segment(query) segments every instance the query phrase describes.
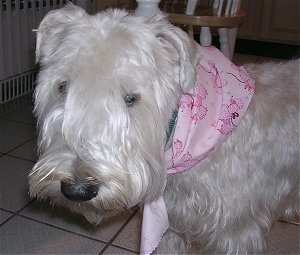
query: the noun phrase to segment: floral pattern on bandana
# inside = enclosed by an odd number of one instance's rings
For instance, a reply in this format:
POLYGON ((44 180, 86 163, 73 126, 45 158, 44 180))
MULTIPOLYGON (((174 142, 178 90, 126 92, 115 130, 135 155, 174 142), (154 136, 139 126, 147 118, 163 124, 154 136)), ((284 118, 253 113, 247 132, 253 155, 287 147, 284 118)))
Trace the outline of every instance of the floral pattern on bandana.
POLYGON ((236 66, 223 56, 221 52, 213 47, 203 48, 203 56, 200 62, 197 66, 197 81, 195 86, 193 95, 185 94, 181 97, 179 104, 178 116, 174 133, 172 148, 165 152, 165 156, 167 164, 168 173, 176 173, 184 171, 190 168, 201 161, 216 149, 236 128, 240 120, 247 108, 254 92, 255 87, 255 83, 247 74, 244 68, 240 68, 236 66))

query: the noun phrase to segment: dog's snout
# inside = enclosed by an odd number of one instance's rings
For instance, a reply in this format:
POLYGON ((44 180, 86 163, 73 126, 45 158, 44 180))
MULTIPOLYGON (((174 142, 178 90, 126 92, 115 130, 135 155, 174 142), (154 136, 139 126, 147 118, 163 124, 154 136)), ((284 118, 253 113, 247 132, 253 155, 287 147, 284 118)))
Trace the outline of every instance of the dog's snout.
POLYGON ((68 199, 72 201, 79 202, 81 202, 88 201, 97 196, 99 188, 98 185, 84 182, 77 181, 73 182, 67 181, 61 181, 61 193, 68 199))

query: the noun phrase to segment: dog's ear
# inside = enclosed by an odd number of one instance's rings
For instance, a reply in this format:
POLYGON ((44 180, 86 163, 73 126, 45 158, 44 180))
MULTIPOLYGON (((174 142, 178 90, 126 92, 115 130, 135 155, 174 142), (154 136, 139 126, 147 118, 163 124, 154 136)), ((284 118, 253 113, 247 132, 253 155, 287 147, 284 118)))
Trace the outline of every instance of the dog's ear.
POLYGON ((157 37, 173 54, 175 49, 178 55, 179 61, 179 69, 180 67, 179 76, 180 74, 179 81, 182 90, 186 93, 193 93, 193 90, 197 77, 196 69, 195 68, 201 58, 200 47, 196 42, 192 39, 181 29, 171 24, 166 20, 165 16, 161 14, 158 14, 150 18, 161 24, 158 29, 157 37))
POLYGON ((85 15, 87 15, 85 11, 81 8, 69 3, 64 7, 60 9, 51 11, 46 15, 40 24, 37 30, 36 29, 37 34, 36 45, 36 63, 42 58, 46 58, 52 54, 61 42, 61 37, 67 28, 67 24, 72 24, 75 20, 85 15))

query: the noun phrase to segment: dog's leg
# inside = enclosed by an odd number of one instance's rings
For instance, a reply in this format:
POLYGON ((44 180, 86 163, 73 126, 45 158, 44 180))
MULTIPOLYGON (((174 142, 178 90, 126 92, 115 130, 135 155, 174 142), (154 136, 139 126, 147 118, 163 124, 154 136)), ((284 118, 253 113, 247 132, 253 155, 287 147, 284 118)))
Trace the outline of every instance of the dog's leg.
POLYGON ((300 195, 297 189, 296 189, 294 193, 290 192, 292 193, 286 200, 286 205, 284 211, 281 216, 280 219, 287 221, 292 221, 299 218, 300 216, 300 195))
POLYGON ((169 229, 164 235, 162 240, 160 244, 156 250, 155 250, 154 254, 186 254, 188 250, 189 245, 187 241, 185 240, 184 236, 173 231, 169 229))
POLYGON ((206 248, 206 253, 211 254, 211 253, 218 254, 249 254, 253 253, 258 254, 262 254, 266 253, 267 249, 266 240, 267 228, 263 229, 258 225, 255 224, 255 221, 250 221, 244 225, 241 223, 233 223, 231 227, 229 226, 223 231, 215 234, 215 235, 209 243, 206 248))

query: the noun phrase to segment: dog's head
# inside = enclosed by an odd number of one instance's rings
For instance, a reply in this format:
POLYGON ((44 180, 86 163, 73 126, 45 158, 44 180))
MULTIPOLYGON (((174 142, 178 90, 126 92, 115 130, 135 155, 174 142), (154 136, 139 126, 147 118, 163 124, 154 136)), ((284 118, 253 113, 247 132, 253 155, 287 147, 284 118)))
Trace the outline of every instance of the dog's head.
POLYGON ((41 23, 37 31, 36 55, 41 67, 35 94, 35 113, 38 119, 39 131, 39 145, 40 157, 29 177, 31 196, 41 199, 49 198, 53 203, 68 206, 71 210, 81 213, 90 221, 97 222, 104 216, 108 216, 115 212, 155 198, 162 194, 166 180, 166 173, 164 165, 164 149, 166 142, 166 132, 172 111, 177 105, 180 94, 192 90, 196 77, 194 68, 199 58, 197 46, 184 32, 167 22, 161 13, 148 18, 133 17, 124 11, 111 10, 91 16, 78 7, 68 5, 62 9, 49 12, 41 23))

